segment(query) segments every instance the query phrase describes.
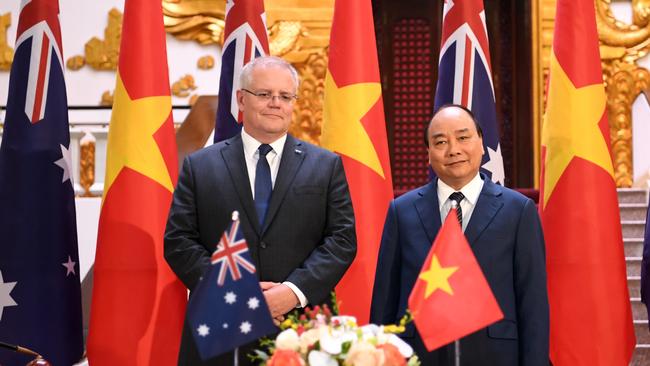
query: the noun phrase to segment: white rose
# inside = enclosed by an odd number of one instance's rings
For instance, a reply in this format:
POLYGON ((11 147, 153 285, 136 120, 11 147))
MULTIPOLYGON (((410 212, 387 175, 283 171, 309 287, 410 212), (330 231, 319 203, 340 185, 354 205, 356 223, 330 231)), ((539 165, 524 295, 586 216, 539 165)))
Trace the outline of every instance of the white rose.
POLYGON ((301 354, 306 354, 309 347, 316 343, 320 338, 321 333, 320 328, 312 328, 302 333, 300 336, 299 346, 301 354))
POLYGON ((298 351, 300 347, 300 341, 299 337, 297 333, 294 329, 289 328, 280 333, 276 338, 275 345, 277 349, 284 349, 298 351))

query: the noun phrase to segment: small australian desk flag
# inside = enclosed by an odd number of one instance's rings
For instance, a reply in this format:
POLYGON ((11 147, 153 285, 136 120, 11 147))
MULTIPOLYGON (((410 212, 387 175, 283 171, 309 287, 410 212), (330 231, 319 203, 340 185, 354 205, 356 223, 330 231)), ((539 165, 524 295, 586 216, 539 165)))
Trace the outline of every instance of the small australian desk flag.
POLYGON ((277 330, 261 290, 258 278, 248 250, 248 246, 239 229, 238 213, 234 211, 231 229, 225 231, 211 258, 211 266, 197 286, 190 299, 187 312, 188 321, 201 358, 205 360, 229 351, 239 346, 255 340, 277 330))

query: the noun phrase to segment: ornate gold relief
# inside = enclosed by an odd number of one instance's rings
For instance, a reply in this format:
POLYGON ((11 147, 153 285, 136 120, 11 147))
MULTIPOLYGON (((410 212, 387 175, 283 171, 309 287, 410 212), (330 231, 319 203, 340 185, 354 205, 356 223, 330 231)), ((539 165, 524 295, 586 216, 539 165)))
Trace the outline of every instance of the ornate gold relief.
POLYGON ((215 63, 215 61, 214 57, 210 55, 208 55, 201 57, 197 62, 197 67, 202 70, 208 70, 213 68, 215 63))
POLYGON ((165 27, 167 32, 182 40, 194 40, 201 44, 223 44, 223 33, 225 25, 225 0, 163 0, 163 11, 165 27))
POLYGON ((92 134, 87 131, 80 141, 80 184, 84 191, 80 196, 87 197, 93 196, 92 195, 89 190, 95 181, 95 150, 96 140, 92 134))
POLYGON ((113 93, 110 92, 112 91, 106 90, 108 91, 104 91, 101 97, 100 105, 103 106, 112 106, 113 104, 113 93))
POLYGON ((7 13, 0 15, 0 70, 10 70, 12 61, 13 61, 14 51, 8 44, 7 35, 7 30, 11 23, 11 13, 7 13))
POLYGON ((110 10, 108 17, 108 25, 104 33, 104 41, 94 37, 85 44, 85 51, 86 63, 97 70, 116 70, 117 66, 122 27, 123 13, 114 8, 110 10))
POLYGON ((188 74, 179 79, 179 80, 173 83, 171 87, 171 92, 173 96, 184 98, 189 96, 191 90, 195 90, 196 88, 194 77, 188 74))
POLYGON ((611 12, 611 0, 596 0, 596 15, 599 35, 603 76, 608 97, 608 113, 614 162, 615 178, 618 187, 631 187, 633 183, 632 130, 632 105, 638 96, 648 88, 648 81, 650 74, 646 69, 637 65, 637 60, 647 55, 650 48, 650 0, 632 0, 632 7, 633 15, 632 24, 626 24, 616 19, 611 12))
POLYGON ((109 12, 108 17, 108 24, 104 32, 104 40, 94 37, 89 40, 85 45, 85 56, 76 55, 68 59, 66 63, 67 67, 72 70, 77 70, 87 64, 96 70, 116 70, 119 56, 119 50, 121 35, 123 13, 113 7, 109 12))
POLYGON ((323 115, 324 83, 328 60, 326 48, 317 52, 311 53, 304 62, 295 66, 301 76, 301 82, 299 90, 297 103, 293 113, 293 121, 289 130, 292 135, 309 142, 318 145, 320 144, 320 139, 323 115))
POLYGON ((77 55, 72 57, 67 60, 66 65, 68 69, 75 71, 81 69, 85 64, 85 58, 82 56, 77 55))
MULTIPOLYGON (((647 55, 650 48, 650 0, 632 0, 633 24, 627 24, 616 19, 611 10, 611 0, 595 0, 596 19, 599 36, 601 60, 603 71, 603 79, 607 94, 607 101, 615 179, 618 187, 630 187, 633 183, 632 148, 632 105, 638 96, 649 88, 650 72, 636 64, 638 59, 647 55)), ((536 142, 539 142, 540 123, 544 108, 544 88, 548 74, 549 59, 552 42, 556 0, 542 0, 533 10, 533 18, 535 22, 533 52, 536 64, 534 71, 534 120, 536 135, 536 142)), ((539 151, 535 150, 536 174, 539 168, 539 151)))

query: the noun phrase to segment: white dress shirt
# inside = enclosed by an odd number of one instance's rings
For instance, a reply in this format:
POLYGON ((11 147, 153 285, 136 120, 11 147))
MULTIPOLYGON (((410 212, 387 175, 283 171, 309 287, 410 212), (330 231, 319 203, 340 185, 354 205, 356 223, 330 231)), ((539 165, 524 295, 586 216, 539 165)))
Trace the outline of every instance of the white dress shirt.
MULTIPOLYGON (((462 209, 462 230, 464 232, 470 219, 484 183, 479 174, 477 174, 471 181, 459 190, 464 196, 460 203, 461 211, 462 209)), ((445 183, 440 179, 438 179, 437 192, 438 196, 439 208, 441 219, 441 223, 443 223, 452 206, 452 203, 448 196, 457 191, 445 183)))
MULTIPOLYGON (((241 135, 246 164, 252 196, 255 198, 255 185, 256 169, 259 158, 259 147, 262 143, 258 141, 247 133, 242 127, 241 135)), ((287 137, 286 134, 269 144, 272 149, 266 156, 270 168, 272 184, 274 188, 282 154, 287 137)), ((286 281, 282 283, 290 288, 295 294, 299 301, 299 307, 305 307, 308 303, 305 295, 297 286, 290 282, 286 281)))

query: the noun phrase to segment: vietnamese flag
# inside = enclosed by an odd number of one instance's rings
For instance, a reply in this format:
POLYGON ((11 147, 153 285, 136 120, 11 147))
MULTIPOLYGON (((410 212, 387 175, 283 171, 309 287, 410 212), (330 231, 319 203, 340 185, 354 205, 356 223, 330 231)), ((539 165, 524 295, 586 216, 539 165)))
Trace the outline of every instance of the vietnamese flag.
POLYGON ((105 187, 100 217, 95 265, 89 339, 87 344, 89 360, 93 366, 113 365, 176 365, 187 296, 184 287, 167 265, 163 257, 163 236, 168 212, 178 172, 176 148, 172 116, 161 2, 157 0, 127 0, 125 4, 120 54, 112 115, 109 127, 105 187))
POLYGON ((616 188, 613 171, 606 106, 606 95, 603 87, 594 4, 593 0, 558 0, 553 47, 550 60, 550 70, 546 110, 542 130, 542 157, 540 214, 547 247, 547 264, 550 311, 550 356, 554 366, 604 365, 609 366, 628 365, 636 342, 634 333, 628 289, 616 188))
POLYGON ((502 319, 503 314, 463 233, 457 218, 456 209, 451 209, 441 228, 424 263, 419 276, 410 294, 408 304, 416 327, 427 349, 431 351, 502 319))
POLYGON ((357 246, 356 258, 336 288, 341 313, 355 316, 361 325, 368 322, 375 271, 384 220, 390 201, 393 197, 391 173, 374 28, 371 4, 371 0, 336 0, 331 31, 328 68, 325 81, 324 113, 321 140, 322 146, 339 154, 342 158, 352 198, 356 222, 357 246))

